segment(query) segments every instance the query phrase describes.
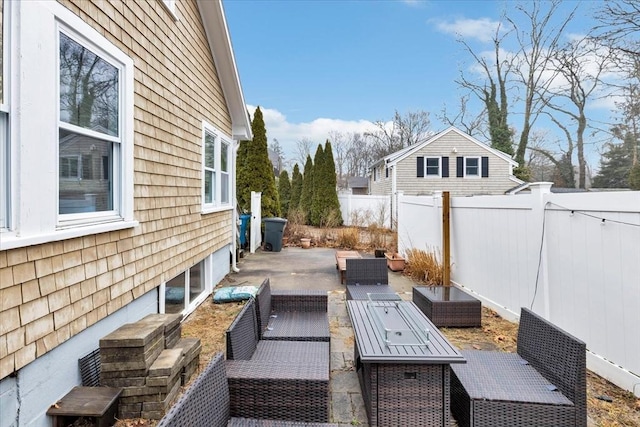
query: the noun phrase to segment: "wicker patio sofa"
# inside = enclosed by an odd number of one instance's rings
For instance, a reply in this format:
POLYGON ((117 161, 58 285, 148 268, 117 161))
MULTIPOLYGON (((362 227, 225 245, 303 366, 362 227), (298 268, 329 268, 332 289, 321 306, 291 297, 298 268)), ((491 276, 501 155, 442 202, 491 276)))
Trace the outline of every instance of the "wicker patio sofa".
POLYGON ((367 294, 371 293, 380 294, 396 294, 389 285, 387 264, 385 258, 364 258, 360 259, 354 258, 346 258, 346 294, 347 300, 358 300, 367 299, 367 294))
POLYGON ((225 363, 222 353, 217 353, 202 372, 163 418, 159 422, 158 427, 173 427, 196 426, 219 427, 229 426, 234 427, 323 427, 337 427, 337 424, 295 422, 289 421, 231 417, 231 402, 225 368, 225 363))
POLYGON ((467 350, 460 351, 468 363, 451 365, 451 410, 459 426, 528 427, 586 426, 586 347, 584 343, 526 308, 522 308, 517 340, 517 353, 507 353, 467 350))
POLYGON ((251 299, 245 305, 230 326, 226 333, 227 347, 227 357, 226 368, 229 388, 231 416, 238 417, 308 422, 326 422, 329 418, 329 399, 330 351, 328 342, 308 341, 260 340, 257 324, 255 299, 251 299))
POLYGON ((271 290, 269 278, 266 278, 259 288, 256 294, 256 307, 258 326, 261 340, 313 341, 319 341, 330 342, 329 324, 327 311, 328 297, 326 291, 314 290, 271 290))

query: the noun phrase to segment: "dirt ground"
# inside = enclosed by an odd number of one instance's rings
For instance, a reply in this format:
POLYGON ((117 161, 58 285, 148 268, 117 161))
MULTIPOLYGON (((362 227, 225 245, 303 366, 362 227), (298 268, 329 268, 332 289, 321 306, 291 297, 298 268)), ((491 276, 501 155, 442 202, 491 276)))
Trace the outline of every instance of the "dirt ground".
MULTIPOLYGON (((640 426, 640 399, 635 398, 632 393, 622 390, 608 381, 587 370, 587 409, 589 418, 598 426, 604 427, 633 426, 640 426)), ((210 298, 188 317, 182 326, 182 335, 200 338, 202 346, 200 358, 200 369, 204 368, 216 352, 225 350, 225 331, 241 308, 243 303, 214 304, 210 298)), ((468 348, 516 352, 516 343, 517 325, 503 319, 493 311, 483 307, 482 328, 442 328, 441 330, 453 344, 461 348, 468 348)), ((138 419, 118 420, 116 427, 149 427, 157 425, 156 421, 138 419)), ((329 245, 335 240, 331 238, 324 242, 329 245)), ((360 250, 364 249, 361 245, 360 250)))

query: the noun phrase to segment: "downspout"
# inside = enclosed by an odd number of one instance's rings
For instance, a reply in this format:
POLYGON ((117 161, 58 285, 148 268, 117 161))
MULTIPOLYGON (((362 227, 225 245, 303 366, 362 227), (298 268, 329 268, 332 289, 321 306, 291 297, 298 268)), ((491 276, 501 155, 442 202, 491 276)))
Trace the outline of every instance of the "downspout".
POLYGON ((395 228, 397 232, 397 228, 397 187, 396 164, 394 164, 392 170, 392 187, 391 191, 392 197, 391 203, 390 222, 390 229, 394 230, 395 228), (395 217, 395 222, 394 220, 395 217))
POLYGON ((233 272, 238 273, 241 271, 237 266, 237 255, 238 247, 237 249, 238 233, 238 222, 239 220, 238 215, 236 183, 236 157, 240 142, 234 140, 232 158, 232 169, 233 173, 232 180, 233 207, 232 212, 232 260, 231 268, 233 272))

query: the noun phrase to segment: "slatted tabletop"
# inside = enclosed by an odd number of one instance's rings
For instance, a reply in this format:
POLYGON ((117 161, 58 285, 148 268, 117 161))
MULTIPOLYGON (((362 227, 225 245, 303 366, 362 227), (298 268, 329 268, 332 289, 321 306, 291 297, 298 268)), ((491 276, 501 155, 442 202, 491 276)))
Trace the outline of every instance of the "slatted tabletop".
MULTIPOLYGON (((371 310, 367 307, 368 301, 361 300, 346 301, 349 314, 354 329, 359 355, 363 363, 443 364, 460 363, 467 363, 462 355, 418 308, 413 302, 409 301, 400 302, 413 318, 418 320, 429 332, 429 342, 427 346, 405 345, 395 345, 388 346, 385 342, 371 310)), ((396 302, 376 302, 384 305, 395 306, 396 302)))

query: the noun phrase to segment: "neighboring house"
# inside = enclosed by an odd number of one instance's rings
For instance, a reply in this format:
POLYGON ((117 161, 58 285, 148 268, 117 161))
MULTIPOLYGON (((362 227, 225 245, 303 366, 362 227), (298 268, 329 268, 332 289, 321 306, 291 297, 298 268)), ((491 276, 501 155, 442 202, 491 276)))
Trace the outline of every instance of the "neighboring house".
POLYGON ((98 348, 100 339, 122 325, 157 312, 190 312, 210 295, 213 287, 234 267, 235 243, 235 155, 238 140, 251 140, 252 136, 221 0, 27 1, 0 0, 2 57, 0 99, 0 426, 51 426, 45 410, 81 382, 77 359, 98 348))
POLYGON ((453 126, 423 142, 412 145, 378 160, 370 168, 369 186, 371 195, 382 195, 402 193, 406 195, 427 195, 437 191, 449 191, 452 196, 462 196, 496 194, 502 194, 522 182, 513 175, 513 169, 518 164, 506 154, 478 141, 453 126))
POLYGON ((367 177, 356 177, 348 177, 347 185, 350 190, 350 194, 357 195, 366 195, 370 192, 368 191, 369 185, 369 181, 367 177))

